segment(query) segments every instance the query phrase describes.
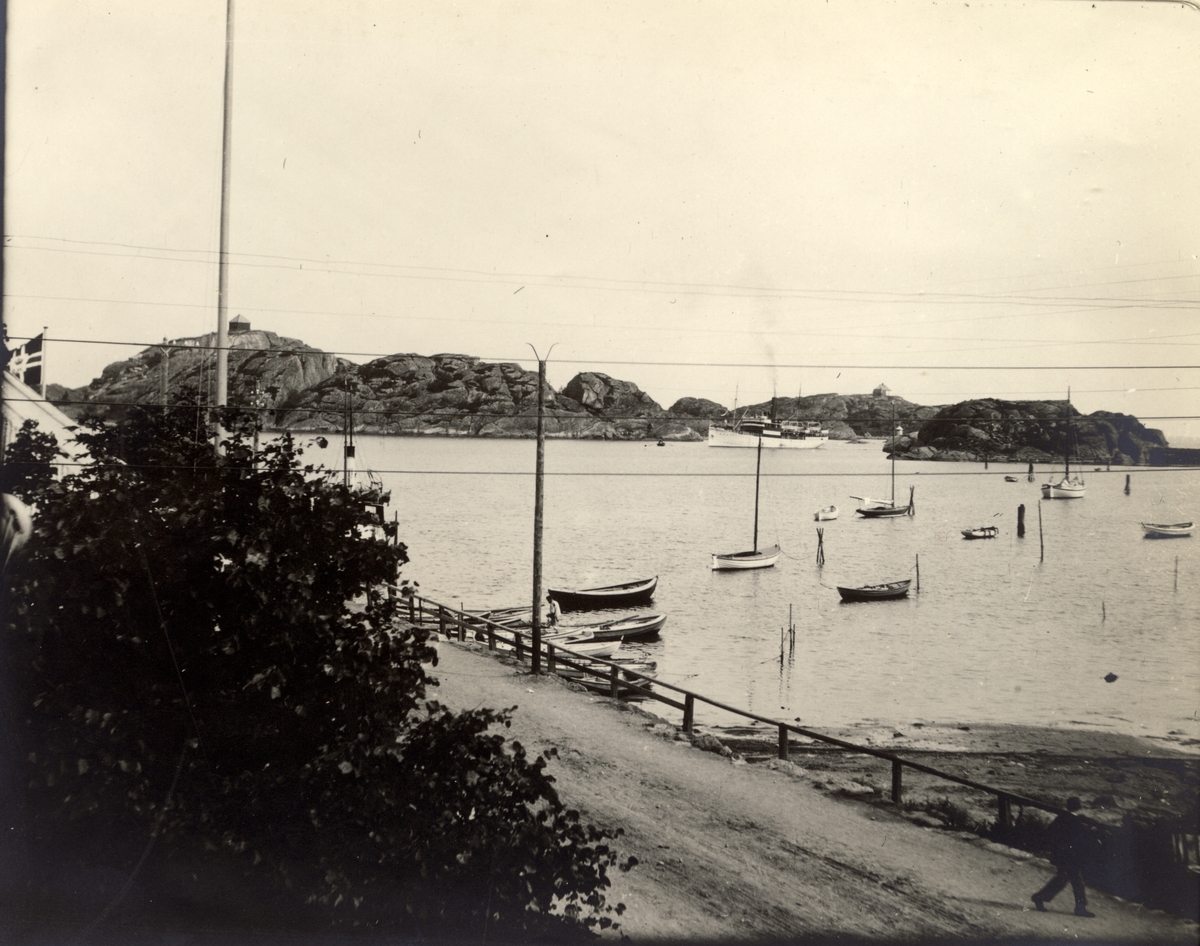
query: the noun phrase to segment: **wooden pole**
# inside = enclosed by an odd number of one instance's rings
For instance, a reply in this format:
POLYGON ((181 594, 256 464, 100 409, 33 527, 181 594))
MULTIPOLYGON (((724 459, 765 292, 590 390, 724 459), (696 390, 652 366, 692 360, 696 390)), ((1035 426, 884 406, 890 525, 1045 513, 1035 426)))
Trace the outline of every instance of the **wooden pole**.
POLYGON ((757 448, 756 477, 755 505, 754 520, 753 551, 757 552, 758 521, 759 507, 759 481, 761 465, 762 435, 760 430, 757 448))
POLYGON ((892 760, 892 785, 891 792, 892 802, 896 804, 900 803, 902 796, 902 763, 898 760, 892 760))
POLYGON ((234 0, 226 0, 226 41, 224 71, 223 128, 222 145, 221 206, 219 236, 219 252, 216 372, 216 407, 226 407, 228 400, 228 286, 229 218, 232 139, 232 111, 234 32, 234 0))
POLYGON ((1019 504, 1017 512, 1017 537, 1024 537, 1025 533, 1025 504, 1019 504))
POLYGON ((919 556, 919 552, 916 555, 916 589, 919 594, 920 588, 920 579, 919 556))
POLYGON ((788 732, 787 727, 783 724, 778 725, 778 758, 785 761, 788 760, 788 732))
POLYGON ((1039 532, 1039 537, 1040 555, 1039 560, 1040 562, 1044 561, 1044 542, 1042 518, 1042 504, 1039 499, 1038 506, 1039 532))
POLYGON ((536 438, 535 502, 534 525, 532 627, 532 671, 535 675, 541 672, 541 659, 542 552, 544 481, 544 393, 546 377, 546 361, 538 358, 538 398, 536 438))
POLYGON ((1131 488, 1131 478, 1130 474, 1126 474, 1124 492, 1126 495, 1130 494, 1131 488))
POLYGON ((685 701, 682 728, 685 733, 692 734, 694 727, 694 698, 693 694, 689 693, 685 695, 685 701))

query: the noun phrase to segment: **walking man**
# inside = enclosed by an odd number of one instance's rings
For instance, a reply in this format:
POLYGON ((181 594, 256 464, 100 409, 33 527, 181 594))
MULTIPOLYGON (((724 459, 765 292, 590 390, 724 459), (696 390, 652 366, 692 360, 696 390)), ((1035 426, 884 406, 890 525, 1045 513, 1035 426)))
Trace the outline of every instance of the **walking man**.
POLYGON ((1070 797, 1066 804, 1069 813, 1060 814, 1047 829, 1046 838, 1049 848, 1051 862, 1057 869, 1057 873, 1044 887, 1032 895, 1031 899, 1039 912, 1045 910, 1044 903, 1051 900, 1070 882, 1075 900, 1075 915, 1083 917, 1095 917, 1094 913, 1088 911, 1085 887, 1082 872, 1087 849, 1094 844, 1094 839, 1086 824, 1074 815, 1082 806, 1079 797, 1070 797))

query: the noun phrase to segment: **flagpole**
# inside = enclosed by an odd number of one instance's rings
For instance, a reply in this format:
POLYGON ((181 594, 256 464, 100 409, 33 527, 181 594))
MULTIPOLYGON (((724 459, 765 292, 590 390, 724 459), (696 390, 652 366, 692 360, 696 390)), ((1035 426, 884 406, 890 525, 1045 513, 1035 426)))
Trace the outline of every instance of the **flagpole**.
POLYGON ((232 126, 231 106, 233 74, 233 46, 234 0, 227 0, 226 44, 224 78, 222 158, 218 303, 216 378, 216 407, 226 407, 228 402, 228 331, 227 322, 228 294, 229 184, 231 164, 232 126))

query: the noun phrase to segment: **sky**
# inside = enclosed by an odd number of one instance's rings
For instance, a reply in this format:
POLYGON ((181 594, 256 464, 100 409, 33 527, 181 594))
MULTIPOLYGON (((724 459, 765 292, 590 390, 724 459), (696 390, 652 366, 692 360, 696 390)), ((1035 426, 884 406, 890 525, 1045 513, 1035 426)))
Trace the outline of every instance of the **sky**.
MULTIPOLYGON (((1071 399, 1077 409, 1131 412, 1178 443, 1200 436, 1200 9, 1188 4, 1118 0, 745 2, 424 2, 420 0, 233 0, 228 315, 359 362, 394 352, 459 353, 536 368, 535 349, 557 388, 584 370, 634 382, 664 407, 687 395, 731 405, 826 392, 867 393, 880 383, 916 404, 945 404, 976 397, 1071 399)), ((8 0, 3 315, 13 343, 48 329, 47 380, 78 387, 152 342, 213 332, 217 323, 226 1, 8 0)))

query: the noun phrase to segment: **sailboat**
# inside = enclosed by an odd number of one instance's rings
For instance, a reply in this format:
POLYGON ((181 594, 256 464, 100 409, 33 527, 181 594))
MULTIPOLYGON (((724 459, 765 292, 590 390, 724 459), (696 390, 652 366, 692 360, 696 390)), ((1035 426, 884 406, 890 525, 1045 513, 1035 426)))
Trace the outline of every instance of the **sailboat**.
POLYGON ((758 537, 759 488, 761 466, 762 438, 760 434, 757 453, 755 492, 754 530, 752 550, 726 553, 713 553, 711 568, 715 570, 733 570, 756 569, 774 566, 782 551, 778 544, 760 550, 757 545, 758 537))
POLYGON ((896 431, 894 409, 892 422, 893 438, 890 451, 891 463, 891 498, 887 501, 855 496, 850 497, 868 504, 861 508, 856 509, 856 513, 866 518, 884 518, 889 517, 912 516, 915 510, 913 499, 914 487, 910 487, 910 496, 908 504, 904 506, 897 506, 895 502, 895 475, 896 439, 899 435, 896 431))
POLYGON ((1064 438, 1064 473, 1062 477, 1057 483, 1052 482, 1044 483, 1041 488, 1044 499, 1066 499, 1083 498, 1086 493, 1086 486, 1082 477, 1077 474, 1072 475, 1069 467, 1070 448, 1073 432, 1073 428, 1070 412, 1070 392, 1068 388, 1068 396, 1065 408, 1065 414, 1067 425, 1067 434, 1064 438))

